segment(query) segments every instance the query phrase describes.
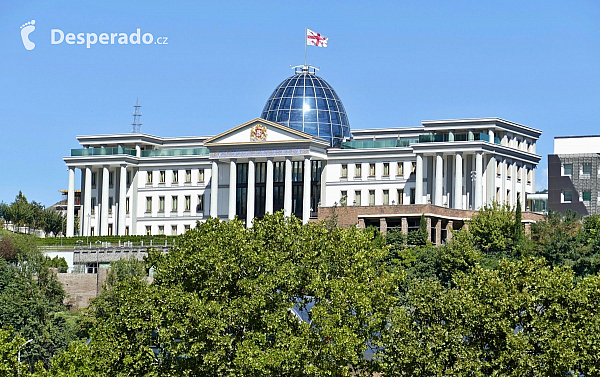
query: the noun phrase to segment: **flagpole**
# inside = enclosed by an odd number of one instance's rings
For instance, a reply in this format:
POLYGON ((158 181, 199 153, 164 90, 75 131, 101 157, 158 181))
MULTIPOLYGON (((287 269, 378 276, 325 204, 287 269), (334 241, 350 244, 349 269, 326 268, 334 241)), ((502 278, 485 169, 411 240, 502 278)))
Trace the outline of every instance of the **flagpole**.
POLYGON ((305 55, 304 66, 308 65, 307 64, 307 28, 305 28, 304 43, 305 51, 305 55))

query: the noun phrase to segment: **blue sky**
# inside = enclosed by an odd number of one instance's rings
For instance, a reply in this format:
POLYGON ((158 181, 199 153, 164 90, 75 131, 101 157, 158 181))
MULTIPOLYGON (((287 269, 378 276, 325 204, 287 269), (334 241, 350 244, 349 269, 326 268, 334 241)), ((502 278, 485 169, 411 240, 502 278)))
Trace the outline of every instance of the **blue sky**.
POLYGON ((328 48, 308 47, 308 63, 321 68, 319 74, 335 88, 345 105, 352 128, 416 126, 423 120, 486 117, 500 117, 544 131, 536 151, 544 157, 537 171, 538 189, 546 187, 547 154, 552 153, 554 135, 600 134, 600 2, 596 1, 451 1, 389 1, 379 2, 333 1, 173 2, 155 1, 46 1, 0 2, 0 201, 11 202, 19 191, 48 206, 62 198, 58 191, 67 187, 68 174, 62 157, 78 146, 75 135, 131 132, 133 105, 138 97, 142 106, 142 132, 163 136, 213 135, 258 117, 273 88, 293 73, 289 66, 303 63, 305 26, 330 38, 328 48), (59 29, 66 33, 134 33, 137 29, 156 37, 167 37, 168 45, 86 45, 51 44, 51 29, 59 29), (24 49, 19 27, 32 20, 37 21, 29 39, 37 45, 31 51, 24 49))

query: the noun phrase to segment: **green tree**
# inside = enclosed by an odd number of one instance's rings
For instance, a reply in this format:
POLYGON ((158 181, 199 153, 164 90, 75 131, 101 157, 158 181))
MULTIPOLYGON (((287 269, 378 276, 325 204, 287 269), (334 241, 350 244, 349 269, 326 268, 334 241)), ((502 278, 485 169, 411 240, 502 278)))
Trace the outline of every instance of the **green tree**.
POLYGON ((482 252, 487 253, 495 253, 507 251, 511 249, 513 244, 514 228, 514 214, 508 205, 500 205, 495 202, 491 205, 480 209, 476 215, 468 222, 469 230, 473 235, 475 243, 482 252))
POLYGON ((321 224, 304 224, 298 219, 278 213, 256 221, 247 229, 237 220, 227 222, 211 219, 178 238, 177 247, 167 254, 151 252, 148 262, 155 270, 153 284, 137 276, 117 282, 111 289, 115 305, 99 313, 93 302, 90 314, 96 322, 88 347, 77 343, 59 360, 68 360, 70 353, 93 373, 148 375, 306 376, 311 375, 348 375, 352 369, 368 372, 377 370, 377 357, 369 361, 362 356, 386 327, 386 314, 397 286, 396 275, 390 274, 382 267, 387 251, 371 232, 355 228, 330 230, 321 224))
POLYGON ((600 371, 600 357, 596 349, 600 336, 600 310, 596 304, 600 298, 600 276, 590 276, 579 281, 568 267, 552 269, 542 260, 525 259, 521 261, 502 261, 496 271, 475 267, 468 273, 456 275, 453 288, 445 288, 440 282, 426 281, 415 283, 408 295, 408 305, 396 307, 391 313, 389 331, 385 332, 380 346, 386 350, 382 355, 385 375, 470 376, 544 376, 597 375, 600 371))
POLYGON ((22 371, 21 375, 28 375, 28 365, 22 362, 18 364, 18 352, 21 345, 25 342, 24 338, 19 335, 15 336, 13 330, 3 329, 0 328, 0 375, 8 377, 13 376, 18 376, 20 371, 22 371))
POLYGON ((33 365, 38 361, 42 361, 48 367, 51 357, 63 350, 74 339, 74 329, 68 321, 69 316, 63 303, 65 293, 55 274, 48 271, 46 259, 37 249, 32 236, 15 234, 3 231, 0 234, 3 240, 8 239, 17 250, 16 262, 10 262, 0 259, 0 324, 4 327, 12 327, 16 333, 27 339, 33 338, 34 342, 30 343, 22 352, 22 358, 29 365, 33 365))
POLYGON ((407 240, 407 244, 415 246, 425 246, 428 242, 428 237, 427 220, 424 214, 422 214, 419 224, 419 229, 416 231, 412 231, 408 233, 407 240))

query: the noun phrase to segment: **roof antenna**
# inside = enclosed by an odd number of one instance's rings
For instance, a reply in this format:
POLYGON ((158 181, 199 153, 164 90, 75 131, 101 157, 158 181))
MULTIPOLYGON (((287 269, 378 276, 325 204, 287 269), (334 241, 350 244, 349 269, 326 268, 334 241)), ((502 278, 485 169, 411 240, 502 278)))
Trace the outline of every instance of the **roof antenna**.
POLYGON ((132 124, 133 126, 132 133, 141 133, 141 127, 142 123, 140 123, 140 116, 141 118, 142 114, 140 111, 141 105, 139 105, 138 98, 136 98, 136 102, 134 106, 134 111, 133 115, 134 119, 132 124))

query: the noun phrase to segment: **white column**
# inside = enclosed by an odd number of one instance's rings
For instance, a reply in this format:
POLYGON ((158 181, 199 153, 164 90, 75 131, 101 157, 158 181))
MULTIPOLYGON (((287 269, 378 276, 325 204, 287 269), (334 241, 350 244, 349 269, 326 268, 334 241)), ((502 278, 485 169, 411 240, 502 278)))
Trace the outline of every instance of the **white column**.
POLYGON ((104 164, 102 171, 102 192, 101 205, 101 223, 100 221, 101 230, 100 235, 104 236, 108 234, 108 223, 109 201, 109 166, 104 164))
POLYGON ((436 168, 435 179, 435 185, 434 204, 438 206, 443 206, 443 157, 442 153, 436 153, 436 159, 435 164, 436 168))
POLYGON ((254 217, 255 201, 255 165, 253 159, 249 159, 248 164, 248 173, 247 204, 247 208, 246 227, 248 228, 252 227, 252 221, 254 217))
POLYGON ((506 163, 506 159, 502 158, 502 160, 500 164, 501 182, 500 187, 500 196, 499 200, 500 204, 505 204, 506 202, 506 183, 507 177, 506 172, 507 174, 506 163))
POLYGON ((290 158, 286 158, 285 163, 285 178, 284 201, 284 214, 287 218, 291 215, 292 205, 292 162, 290 158))
POLYGON ((527 170, 526 165, 522 165, 521 168, 521 195, 520 199, 521 203, 522 211, 526 211, 526 204, 527 184, 527 177, 526 172, 527 170))
POLYGON ((75 189, 75 168, 69 165, 68 170, 68 182, 67 205, 67 212, 66 237, 74 237, 74 211, 75 189))
POLYGON ((475 188, 475 196, 474 200, 475 206, 474 210, 479 210, 482 206, 483 187, 482 183, 483 183, 482 179, 483 169, 483 152, 476 152, 475 171, 476 171, 475 188))
POLYGON ((237 167, 236 162, 233 158, 230 162, 230 173, 229 182, 230 180, 229 189, 229 198, 228 219, 233 220, 236 216, 237 182, 237 167))
POLYGON ((463 197, 462 190, 463 182, 462 167, 463 163, 462 158, 462 154, 459 152, 455 152, 455 178, 454 201, 454 208, 459 209, 463 209, 463 197))
POLYGON ((302 218, 303 224, 309 223, 310 215, 310 207, 311 185, 311 164, 310 157, 306 156, 304 160, 304 166, 303 189, 303 220, 302 218))
POLYGON ((118 222, 118 235, 121 236, 125 235, 126 209, 126 202, 127 174, 127 170, 126 165, 121 165, 120 168, 119 191, 118 222))
POLYGON ((510 206, 512 207, 516 207, 517 197, 517 181, 519 177, 517 175, 517 166, 515 161, 513 161, 510 166, 512 179, 512 184, 510 200, 510 206))
POLYGON ((91 217, 90 219, 91 211, 91 202, 92 196, 91 181, 92 171, 90 166, 85 166, 85 172, 84 193, 83 214, 83 218, 79 220, 84 222, 82 236, 89 236, 91 224, 91 217))
POLYGON ((415 186, 415 204, 423 204, 423 158, 422 154, 416 154, 416 170, 415 179, 416 177, 415 186))
POLYGON ((210 197, 211 195, 210 204, 210 216, 214 218, 218 218, 218 162, 213 160, 211 171, 211 182, 210 197))
POLYGON ((495 139, 494 131, 495 130, 492 129, 488 130, 488 135, 490 139, 490 143, 494 143, 494 137, 495 139))
POLYGON ((266 168, 266 194, 265 209, 265 213, 273 213, 273 183, 274 167, 272 158, 268 158, 266 168))

